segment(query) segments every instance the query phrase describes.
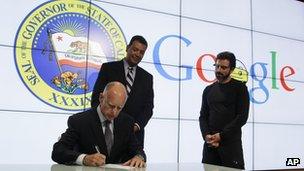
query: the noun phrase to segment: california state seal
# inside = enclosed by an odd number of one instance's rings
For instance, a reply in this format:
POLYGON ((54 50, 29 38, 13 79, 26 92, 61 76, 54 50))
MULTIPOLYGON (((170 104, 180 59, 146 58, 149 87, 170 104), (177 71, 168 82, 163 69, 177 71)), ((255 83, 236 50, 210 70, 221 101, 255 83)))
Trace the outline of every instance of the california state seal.
POLYGON ((59 0, 57 1, 50 1, 40 5, 31 12, 22 22, 17 32, 15 40, 15 51, 14 51, 16 67, 21 79, 29 90, 38 98, 47 104, 59 109, 68 110, 82 110, 90 108, 91 93, 101 65, 105 62, 121 59, 126 56, 126 43, 124 35, 121 29, 117 23, 106 11, 94 4, 85 1, 71 0, 59 0))

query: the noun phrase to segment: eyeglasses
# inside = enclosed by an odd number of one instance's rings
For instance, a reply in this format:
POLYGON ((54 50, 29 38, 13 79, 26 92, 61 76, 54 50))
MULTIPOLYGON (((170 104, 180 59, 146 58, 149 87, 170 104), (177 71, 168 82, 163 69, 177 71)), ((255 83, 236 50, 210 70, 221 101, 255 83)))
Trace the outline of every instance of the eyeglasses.
POLYGON ((217 64, 212 65, 215 66, 216 69, 220 68, 224 70, 228 69, 229 68, 231 67, 222 65, 217 64))

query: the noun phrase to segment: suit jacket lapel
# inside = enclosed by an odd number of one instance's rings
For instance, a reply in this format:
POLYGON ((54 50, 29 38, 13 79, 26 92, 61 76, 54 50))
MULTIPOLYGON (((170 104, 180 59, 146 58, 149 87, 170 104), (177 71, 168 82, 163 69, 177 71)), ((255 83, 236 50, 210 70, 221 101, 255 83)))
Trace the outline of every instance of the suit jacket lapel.
POLYGON ((93 117, 91 117, 93 125, 92 123, 91 127, 93 134, 94 132, 95 138, 94 138, 96 141, 96 146, 97 144, 99 148, 101 153, 103 154, 107 154, 107 150, 105 141, 104 134, 102 129, 102 125, 98 116, 98 114, 96 108, 95 109, 91 109, 92 111, 91 116, 93 117))
POLYGON ((137 86, 141 86, 141 82, 142 78, 141 80, 142 74, 142 73, 138 65, 136 68, 136 73, 133 84, 131 88, 131 94, 132 96, 132 92, 136 91, 137 90, 141 88, 137 86))
POLYGON ((115 69, 117 69, 117 73, 119 76, 120 80, 122 84, 126 85, 126 78, 125 74, 124 63, 122 59, 120 62, 119 60, 118 67, 115 69))
POLYGON ((114 144, 113 144, 111 153, 115 153, 115 149, 116 150, 119 145, 120 147, 119 143, 123 142, 120 140, 122 136, 123 138, 123 131, 125 131, 121 128, 123 124, 121 120, 120 118, 119 120, 119 116, 118 118, 114 120, 114 144))

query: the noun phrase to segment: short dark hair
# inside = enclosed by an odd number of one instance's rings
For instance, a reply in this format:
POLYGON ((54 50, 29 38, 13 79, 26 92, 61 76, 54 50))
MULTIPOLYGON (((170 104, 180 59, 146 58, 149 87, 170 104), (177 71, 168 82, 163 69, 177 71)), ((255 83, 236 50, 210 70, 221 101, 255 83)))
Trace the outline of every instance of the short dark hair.
POLYGON ((130 41, 128 46, 131 46, 135 40, 136 41, 137 41, 143 44, 148 47, 148 44, 144 37, 139 35, 136 35, 132 37, 130 41))
POLYGON ((236 64, 236 60, 235 56, 232 52, 226 51, 219 53, 216 58, 216 60, 228 60, 230 64, 230 68, 235 68, 236 64))

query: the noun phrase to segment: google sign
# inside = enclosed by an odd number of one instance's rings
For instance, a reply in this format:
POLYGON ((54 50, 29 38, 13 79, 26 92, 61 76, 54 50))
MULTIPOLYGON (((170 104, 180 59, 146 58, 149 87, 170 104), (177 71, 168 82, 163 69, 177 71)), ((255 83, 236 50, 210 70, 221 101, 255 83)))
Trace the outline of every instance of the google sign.
MULTIPOLYGON (((258 104, 262 104, 268 101, 270 95, 269 93, 270 89, 279 89, 281 86, 285 92, 291 92, 296 89, 287 83, 289 77, 290 81, 291 76, 296 74, 295 69, 291 66, 281 66, 277 68, 277 51, 270 51, 271 64, 270 65, 270 72, 267 67, 270 63, 260 62, 256 62, 252 64, 249 68, 249 77, 251 77, 253 81, 253 87, 249 90, 250 98, 251 102, 258 104), (271 87, 267 87, 264 83, 266 78, 271 79, 271 87), (257 96, 253 95, 258 91, 264 94, 264 96, 257 96), (276 72, 278 68, 279 72, 276 72), (267 74, 270 73, 271 75, 267 74)), ((207 70, 202 69, 203 64, 209 62, 215 62, 216 55, 212 54, 204 54, 198 57, 194 65, 195 67, 187 65, 182 65, 181 67, 185 72, 186 74, 182 79, 172 75, 165 70, 162 65, 155 65, 157 71, 165 78, 169 80, 176 81, 186 81, 192 79, 192 72, 196 71, 196 73, 202 81, 204 83, 211 83, 215 81, 215 78, 211 79, 207 79, 204 72, 207 70)), ((153 62, 157 64, 161 64, 160 48, 167 40, 172 38, 181 40, 181 42, 185 43, 187 47, 191 45, 191 41, 184 37, 176 35, 168 35, 161 38, 157 41, 153 50, 153 62)), ((248 76, 247 71, 243 72, 242 73, 242 69, 235 68, 238 70, 234 72, 235 76, 242 76, 238 79, 242 81, 247 81, 247 78, 243 78, 248 76)))

